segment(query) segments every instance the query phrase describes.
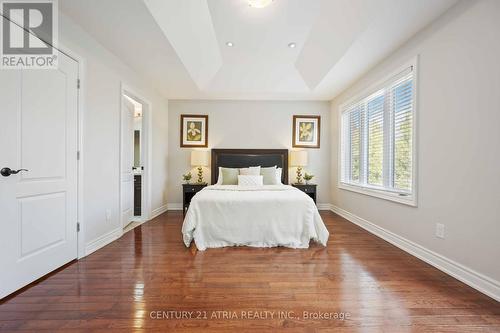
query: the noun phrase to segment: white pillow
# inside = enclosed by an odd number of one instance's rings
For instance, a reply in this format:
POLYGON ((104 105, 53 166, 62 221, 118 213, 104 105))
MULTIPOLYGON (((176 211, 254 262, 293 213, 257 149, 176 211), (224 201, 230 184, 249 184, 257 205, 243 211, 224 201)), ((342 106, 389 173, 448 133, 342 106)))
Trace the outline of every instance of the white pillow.
POLYGON ((242 175, 252 175, 256 176, 260 175, 260 166, 255 166, 257 167, 241 168, 239 170, 239 174, 242 175))
POLYGON ((222 185, 223 181, 222 173, 221 169, 223 168, 219 167, 218 170, 219 168, 218 174, 218 178, 216 184, 217 185, 222 185))
POLYGON ((262 186, 263 184, 263 176, 259 175, 239 175, 238 178, 238 186, 262 186))
POLYGON ((282 179, 282 168, 277 168, 276 171, 276 183, 278 184, 282 184, 281 177, 282 179))
MULTIPOLYGON (((239 173, 242 175, 260 175, 260 166, 256 166, 256 167, 243 168, 239 169, 239 173)), ((217 185, 222 185, 223 181, 222 170, 221 172, 222 167, 219 167, 218 178, 216 184, 217 185)))

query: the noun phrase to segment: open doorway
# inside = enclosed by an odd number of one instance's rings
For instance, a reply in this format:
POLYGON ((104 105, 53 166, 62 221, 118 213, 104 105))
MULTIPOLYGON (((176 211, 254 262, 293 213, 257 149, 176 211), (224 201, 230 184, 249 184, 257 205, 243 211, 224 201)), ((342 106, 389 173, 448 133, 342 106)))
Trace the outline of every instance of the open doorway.
POLYGON ((122 90, 121 138, 121 161, 120 184, 120 207, 122 227, 124 232, 131 230, 148 219, 148 205, 146 204, 147 182, 147 159, 148 153, 147 138, 148 138, 146 117, 148 112, 149 104, 145 102, 132 93, 126 90, 122 90))

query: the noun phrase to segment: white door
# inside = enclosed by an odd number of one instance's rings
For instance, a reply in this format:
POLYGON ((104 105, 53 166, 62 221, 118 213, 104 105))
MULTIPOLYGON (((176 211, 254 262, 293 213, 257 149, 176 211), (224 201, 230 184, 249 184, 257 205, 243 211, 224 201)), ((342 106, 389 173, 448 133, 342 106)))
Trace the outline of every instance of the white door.
POLYGON ((24 168, 29 170, 6 176, 0 175, 0 299, 72 260, 77 257, 77 92, 78 63, 59 52, 59 69, 43 70, 0 70, 0 169, 7 167, 16 170, 24 168))
POLYGON ((123 103, 121 119, 121 198, 121 216, 122 226, 124 227, 130 223, 133 219, 134 179, 133 169, 134 163, 134 146, 133 142, 134 134, 134 105, 124 97, 122 97, 123 103))

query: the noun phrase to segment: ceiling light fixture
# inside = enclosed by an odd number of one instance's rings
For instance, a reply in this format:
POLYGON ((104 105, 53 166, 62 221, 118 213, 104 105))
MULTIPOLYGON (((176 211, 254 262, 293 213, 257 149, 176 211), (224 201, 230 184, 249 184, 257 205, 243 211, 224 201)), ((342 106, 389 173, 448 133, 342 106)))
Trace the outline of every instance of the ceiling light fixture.
POLYGON ((232 42, 228 41, 227 43, 226 41, 226 46, 231 47, 235 46, 234 45, 232 42))
POLYGON ((288 44, 288 47, 291 48, 295 48, 296 47, 296 43, 294 42, 292 42, 288 44))
POLYGON ((272 0, 248 0, 249 6, 255 8, 262 8, 266 7, 272 3, 274 1, 272 0))

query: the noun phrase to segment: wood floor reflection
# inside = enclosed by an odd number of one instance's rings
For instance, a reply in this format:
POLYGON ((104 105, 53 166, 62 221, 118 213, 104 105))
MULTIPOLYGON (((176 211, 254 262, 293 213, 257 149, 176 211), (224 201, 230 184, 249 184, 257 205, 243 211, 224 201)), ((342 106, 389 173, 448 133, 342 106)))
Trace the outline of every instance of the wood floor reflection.
POLYGON ((128 232, 120 239, 89 256, 68 266, 28 289, 0 303, 0 331, 10 332, 17 331, 126 332, 130 331, 165 332, 243 332, 248 331, 269 332, 362 332, 500 332, 500 304, 330 212, 321 212, 331 235, 327 248, 312 244, 310 249, 296 250, 283 248, 261 249, 241 247, 209 250, 192 255, 183 245, 181 235, 182 213, 169 212, 128 232))

